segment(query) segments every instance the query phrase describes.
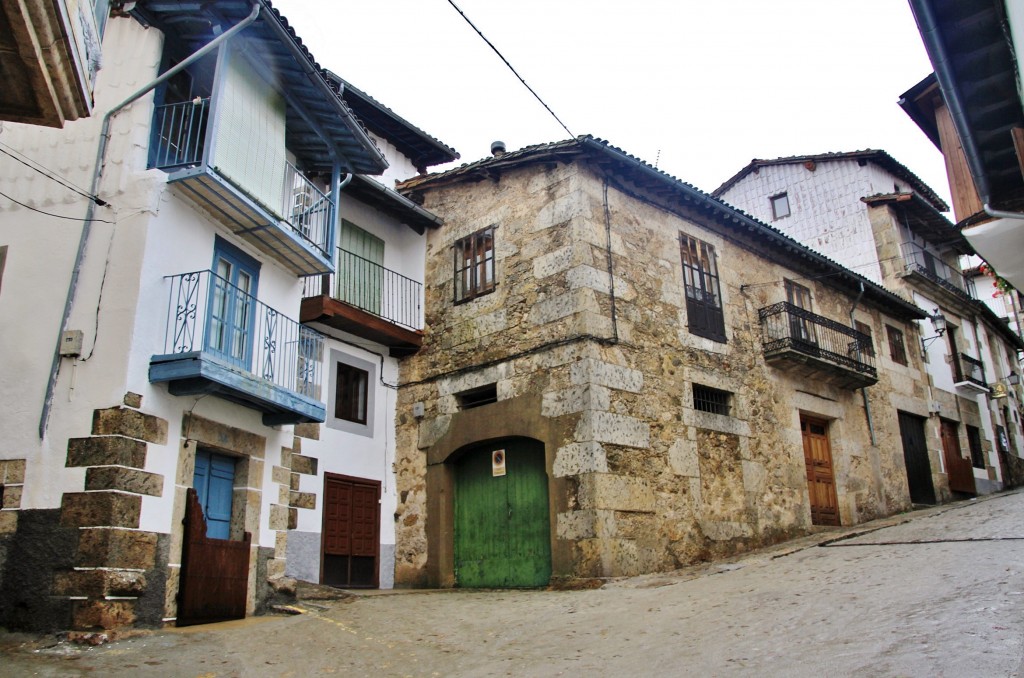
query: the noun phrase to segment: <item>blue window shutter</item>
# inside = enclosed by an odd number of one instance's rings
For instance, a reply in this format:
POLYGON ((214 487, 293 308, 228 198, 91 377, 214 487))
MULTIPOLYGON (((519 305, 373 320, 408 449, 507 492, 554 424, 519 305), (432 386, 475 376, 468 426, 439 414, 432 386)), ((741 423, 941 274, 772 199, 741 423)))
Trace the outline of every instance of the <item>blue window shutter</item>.
POLYGON ((193 481, 207 526, 207 538, 228 539, 230 535, 230 525, 235 469, 235 463, 233 458, 200 450, 197 454, 193 481))

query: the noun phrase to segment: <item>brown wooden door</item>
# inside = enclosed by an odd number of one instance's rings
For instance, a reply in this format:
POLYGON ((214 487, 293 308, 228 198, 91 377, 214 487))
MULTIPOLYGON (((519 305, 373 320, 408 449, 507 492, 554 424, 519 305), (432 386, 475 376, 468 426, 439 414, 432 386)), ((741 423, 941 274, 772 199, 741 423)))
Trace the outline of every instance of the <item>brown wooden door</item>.
POLYGON ((342 587, 378 587, 379 583, 380 503, 380 482, 347 477, 333 474, 326 474, 325 481, 323 516, 321 582, 327 585, 342 587))
POLYGON ((941 436, 944 461, 949 481, 950 491, 975 495, 976 491, 972 464, 969 460, 962 457, 957 427, 956 423, 941 419, 941 436))
POLYGON ((822 420, 801 417, 801 428, 811 509, 812 523, 816 525, 840 525, 840 520, 831 453, 827 430, 827 423, 822 420))
POLYGON ((176 626, 184 626, 243 618, 246 612, 251 535, 247 531, 241 540, 228 540, 207 537, 207 527, 196 490, 190 487, 186 494, 185 524, 176 626))

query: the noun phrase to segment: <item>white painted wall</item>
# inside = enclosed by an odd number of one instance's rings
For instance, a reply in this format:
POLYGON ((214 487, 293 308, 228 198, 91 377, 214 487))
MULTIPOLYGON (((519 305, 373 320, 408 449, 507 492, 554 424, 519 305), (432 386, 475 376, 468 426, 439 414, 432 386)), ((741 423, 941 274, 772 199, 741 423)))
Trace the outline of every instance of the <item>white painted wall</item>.
POLYGON ((877 254, 866 206, 859 198, 876 194, 892 192, 896 183, 907 191, 905 183, 872 163, 860 167, 855 159, 817 162, 815 171, 807 170, 802 163, 763 166, 756 172, 749 173, 722 195, 724 200, 787 234, 791 237, 877 283, 882 281, 877 254), (769 198, 783 192, 788 194, 791 212, 789 217, 774 219, 769 198))
POLYGON ((400 152, 394 144, 375 134, 369 132, 369 135, 383 154, 389 166, 382 175, 371 177, 389 188, 394 188, 396 182, 405 180, 418 174, 417 170, 411 160, 400 152))

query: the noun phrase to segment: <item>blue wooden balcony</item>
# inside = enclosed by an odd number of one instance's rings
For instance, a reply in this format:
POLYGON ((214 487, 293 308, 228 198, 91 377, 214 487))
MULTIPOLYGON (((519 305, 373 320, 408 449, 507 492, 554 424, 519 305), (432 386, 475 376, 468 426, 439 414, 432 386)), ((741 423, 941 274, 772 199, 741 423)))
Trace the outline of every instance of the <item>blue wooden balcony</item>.
POLYGON ((325 190, 284 158, 269 157, 262 165, 250 165, 243 171, 226 172, 216 158, 232 151, 224 140, 219 151, 215 152, 210 98, 198 98, 156 107, 150 165, 169 172, 168 183, 179 185, 196 203, 238 236, 279 261, 298 276, 333 272, 332 250, 336 217, 335 203, 325 190))
POLYGON ((786 302, 781 302, 759 310, 765 358, 769 364, 804 378, 823 381, 842 388, 854 389, 877 384, 878 376, 874 361, 875 351, 869 336, 842 324, 786 302))
POLYGON ((150 382, 166 382, 172 395, 214 394, 263 413, 263 423, 270 425, 325 421, 325 406, 321 399, 321 375, 323 355, 323 336, 252 297, 211 271, 198 271, 168 277, 170 288, 163 352, 152 356, 149 373, 150 382))

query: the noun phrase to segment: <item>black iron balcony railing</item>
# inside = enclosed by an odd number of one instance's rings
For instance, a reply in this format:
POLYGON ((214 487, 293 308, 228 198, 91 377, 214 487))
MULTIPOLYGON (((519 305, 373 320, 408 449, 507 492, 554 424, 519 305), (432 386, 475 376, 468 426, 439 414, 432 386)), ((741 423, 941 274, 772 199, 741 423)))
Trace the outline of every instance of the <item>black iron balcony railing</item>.
POLYGON ((987 382, 984 376, 984 366, 982 361, 966 354, 961 353, 958 357, 955 367, 955 375, 957 383, 966 382, 970 382, 984 388, 988 387, 987 382))
POLYGON ((333 298, 399 326, 413 330, 422 329, 421 313, 422 283, 409 278, 339 247, 338 252, 337 274, 305 278, 303 297, 313 297, 327 294, 333 298))
POLYGON ((790 351, 838 365, 873 378, 877 378, 871 341, 867 335, 828 318, 818 315, 787 302, 780 302, 759 310, 759 318, 762 325, 765 355, 770 355, 785 351, 790 351))
POLYGON ((323 336, 265 304, 211 271, 205 270, 167 277, 171 284, 167 316, 164 357, 186 354, 202 354, 232 369, 248 373, 264 384, 276 386, 320 401, 323 336))
MULTIPOLYGON (((265 178, 271 187, 280 185, 279 195, 266 198, 267 204, 257 200, 280 220, 281 226, 311 245, 326 259, 330 260, 331 246, 331 225, 335 212, 334 200, 291 163, 284 162, 284 167, 278 165, 268 168, 273 175, 265 178)), ((209 125, 210 98, 196 98, 192 100, 157 107, 154 117, 154 140, 150 166, 164 170, 173 170, 203 165, 209 125)))
POLYGON ((948 265, 937 256, 916 243, 910 242, 904 242, 902 248, 904 263, 908 272, 917 273, 955 294, 973 299, 977 297, 974 281, 964 277, 961 272, 948 265))

